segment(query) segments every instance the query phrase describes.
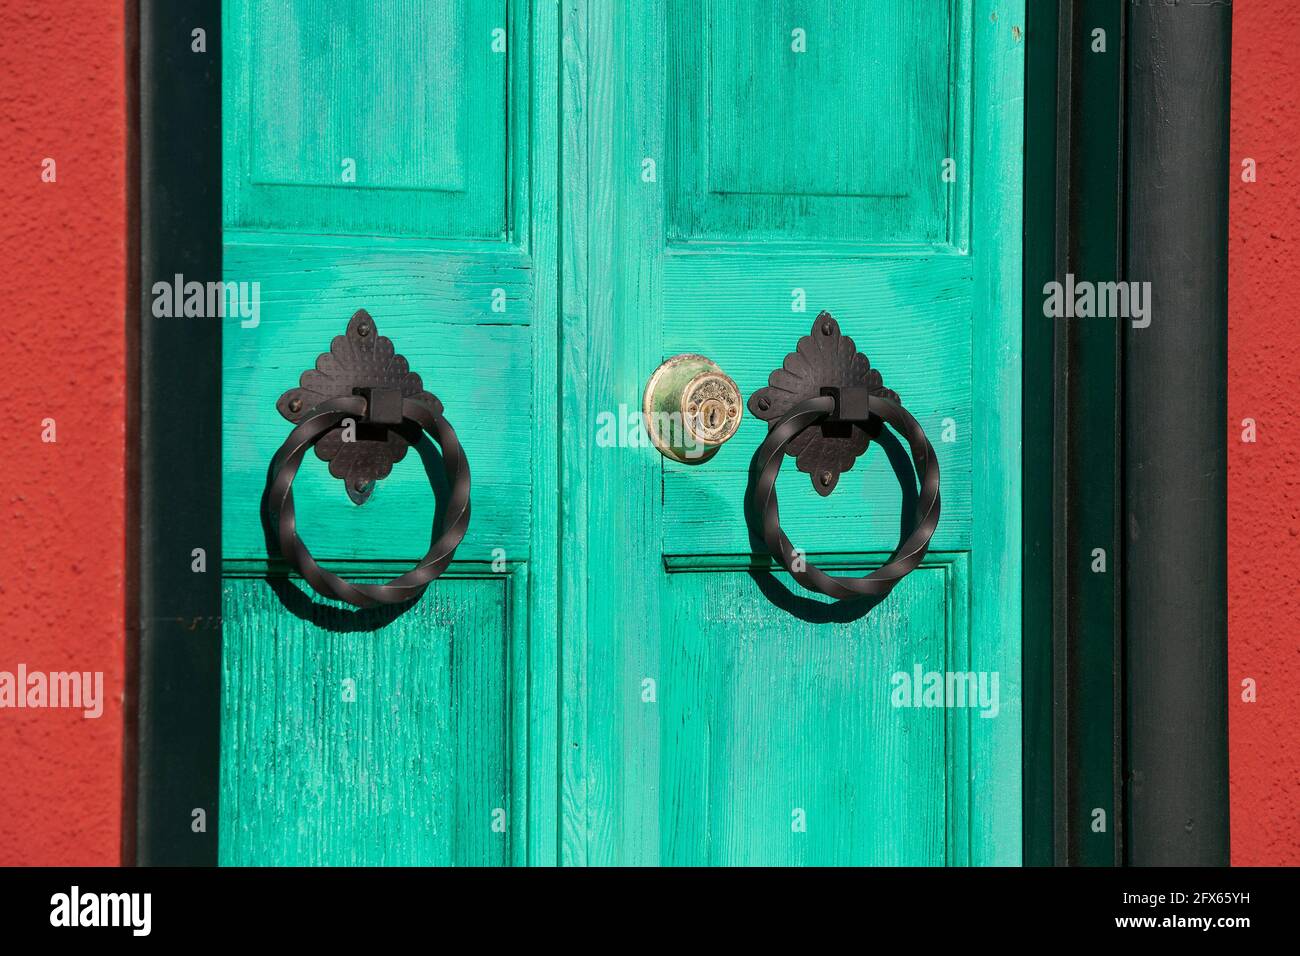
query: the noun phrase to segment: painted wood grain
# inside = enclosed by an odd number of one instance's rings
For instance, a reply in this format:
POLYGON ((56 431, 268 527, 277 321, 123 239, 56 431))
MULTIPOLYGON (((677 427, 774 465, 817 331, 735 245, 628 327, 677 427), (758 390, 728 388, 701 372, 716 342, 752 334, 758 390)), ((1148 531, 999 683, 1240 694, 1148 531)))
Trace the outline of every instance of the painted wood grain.
MULTIPOLYGON (((867 3, 729 0, 674 0, 667 6, 667 77, 671 107, 665 118, 668 132, 665 185, 672 241, 708 238, 747 242, 802 239, 932 246, 950 240, 949 187, 938 174, 944 158, 956 158, 964 167, 970 146, 954 123, 968 85, 969 52, 952 26, 958 4, 884 0, 867 3)), ((955 186, 964 197, 968 177, 955 186)))
MULTIPOLYGON (((259 505, 269 460, 291 429, 275 410, 275 401, 343 330, 356 308, 368 308, 377 326, 441 400, 466 452, 472 474, 472 521, 458 558, 489 561, 499 547, 510 561, 526 559, 529 551, 533 375, 532 334, 526 322, 533 310, 531 270, 508 265, 519 257, 511 253, 470 255, 405 251, 354 243, 345 248, 304 247, 286 242, 226 246, 227 279, 260 277, 262 296, 260 324, 246 329, 232 323, 223 340, 224 552, 231 557, 247 558, 266 555, 259 505), (491 312, 492 288, 504 289, 506 313, 491 312), (488 324, 497 314, 512 321, 488 324)), ((412 449, 363 506, 353 506, 325 463, 310 454, 293 486, 301 533, 318 558, 416 560, 428 549, 435 502, 424 460, 412 449)))
POLYGON ((515 590, 522 597, 515 617, 516 647, 525 651, 516 669, 521 684, 511 698, 518 702, 520 732, 514 752, 525 756, 517 762, 517 799, 527 799, 527 854, 515 856, 514 862, 554 867, 559 859, 560 824, 559 689, 561 623, 565 615, 560 592, 563 565, 560 554, 561 524, 560 426, 563 357, 560 352, 563 222, 560 158, 561 74, 561 13, 557 4, 538 3, 527 6, 513 1, 508 4, 512 48, 529 52, 518 61, 529 66, 510 72, 511 100, 521 107, 514 110, 514 140, 527 142, 527 168, 519 172, 527 197, 529 232, 523 236, 532 257, 534 304, 532 314, 531 515, 530 563, 525 584, 515 590))
POLYGON ((1024 45, 1024 3, 977 0, 970 26, 982 78, 975 91, 974 172, 977 184, 972 221, 976 317, 972 376, 984 386, 974 394, 973 494, 978 504, 973 511, 972 593, 980 597, 971 604, 971 668, 1001 673, 1004 705, 1000 719, 977 721, 972 731, 971 801, 977 809, 971 824, 972 862, 982 865, 1017 865, 1021 863, 1021 575, 1022 493, 1021 473, 1022 419, 1022 194, 1024 45))
MULTIPOLYGON (((966 815, 962 781, 951 780, 946 748, 948 715, 943 709, 893 707, 894 673, 948 668, 950 576, 942 565, 917 569, 867 621, 832 625, 802 623, 774 613, 769 601, 748 573, 669 574, 656 702, 634 704, 655 714, 664 755, 659 768, 664 815, 661 863, 677 865, 941 865, 948 861, 947 814, 966 815)), ((964 602, 964 590, 950 596, 964 602)))
POLYGON ((234 0, 224 5, 226 174, 225 219, 232 226, 263 228, 286 226, 323 233, 481 238, 502 238, 509 230, 507 185, 510 113, 506 94, 507 54, 493 51, 493 30, 507 29, 506 0, 454 0, 428 4, 417 0, 234 0))
MULTIPOLYGON (((756 250, 668 255, 663 262, 663 355, 703 350, 734 378, 744 395, 764 386, 821 309, 829 309, 929 434, 941 465, 944 515, 932 544, 937 549, 963 549, 970 546, 972 351, 971 257, 959 255, 897 257, 890 255, 824 258, 808 253, 772 253, 756 250), (794 289, 802 290, 804 311, 792 311, 794 289)), ((788 460, 778 483, 783 529, 805 550, 839 550, 850 544, 862 550, 889 550, 898 541, 901 489, 882 447, 876 445, 846 474, 847 483, 826 500, 811 492, 809 479, 788 460)), ((739 553, 750 550, 742 495, 753 453, 767 432, 767 424, 746 415, 736 436, 704 467, 664 462, 664 547, 666 554, 739 553)))
POLYGON ((587 0, 562 0, 560 5, 562 57, 559 94, 561 99, 560 154, 563 186, 560 192, 560 281, 562 296, 558 334, 561 391, 556 409, 557 420, 569 426, 557 429, 560 467, 557 491, 557 562, 560 568, 557 630, 561 649, 558 660, 559 789, 556 822, 558 862, 567 865, 587 864, 588 742, 586 695, 589 636, 587 539, 591 528, 587 478, 592 440, 589 389, 587 323, 590 309, 606 307, 605 287, 591 281, 593 273, 589 260, 594 220, 608 216, 612 198, 605 176, 592 177, 600 153, 592 149, 594 139, 588 112, 594 107, 602 109, 606 90, 587 76, 592 52, 587 0))
POLYGON ((409 612, 375 628, 383 613, 364 612, 360 622, 335 602, 314 609, 306 620, 288 612, 266 580, 228 578, 224 591, 223 722, 220 857, 223 865, 487 865, 507 862, 511 855, 507 668, 508 614, 507 578, 440 580, 409 612))
MULTIPOLYGON (((1012 192, 1019 179, 1014 51, 1017 6, 962 1, 932 5, 769 3, 751 5, 642 0, 631 5, 568 6, 566 64, 582 108, 564 158, 582 172, 586 202, 574 201, 575 299, 586 315, 566 315, 564 336, 576 359, 566 370, 564 468, 575 503, 565 569, 581 630, 564 636, 564 863, 847 862, 1017 862, 1009 825, 1018 808, 1019 773, 1017 547, 1020 303, 1005 277, 1018 270, 1019 218, 1012 192), (668 354, 698 351, 716 360, 749 392, 790 352, 820 307, 831 310, 927 427, 944 462, 944 512, 932 561, 866 617, 849 624, 808 624, 753 589, 742 513, 746 471, 763 429, 751 422, 706 466, 656 463, 651 449, 592 447, 597 416, 637 405, 647 375, 668 354), (1002 670, 1000 718, 892 711, 871 679, 914 665, 1002 670), (819 835, 790 829, 797 799, 813 804, 819 835), (790 28, 809 22, 810 60, 792 61, 790 28), (868 58, 863 24, 892 40, 868 58), (807 297, 807 313, 791 312, 797 288, 807 297), (940 179, 946 158, 955 160, 955 183, 940 179), (889 791, 873 789, 876 772, 889 777, 889 791), (883 89, 891 109, 870 108, 883 89)), ((862 561, 897 538, 899 489, 878 456, 831 502, 816 498, 793 468, 780 485, 791 527, 814 547, 862 561)))
MULTIPOLYGON (((557 527, 558 435, 537 423, 558 417, 558 11, 543 4, 484 2, 323 3, 319 0, 236 0, 224 7, 225 278, 260 284, 259 322, 228 321, 224 362, 224 549, 226 583, 222 860, 228 863, 554 863, 557 856, 557 527), (471 525, 451 568, 422 599, 393 618, 367 611, 359 622, 289 582, 286 602, 260 576, 268 561, 257 512, 271 454, 289 432, 273 403, 363 306, 441 401, 467 452, 473 481, 471 525), (334 683, 351 674, 362 689, 355 704, 336 704, 334 683), (339 178, 342 159, 356 160, 355 183, 339 178)), ((437 466, 433 445, 427 463, 411 451, 362 508, 351 505, 311 455, 294 482, 300 532, 315 554, 349 577, 367 580, 421 556, 428 544, 435 503, 426 471, 437 466)))

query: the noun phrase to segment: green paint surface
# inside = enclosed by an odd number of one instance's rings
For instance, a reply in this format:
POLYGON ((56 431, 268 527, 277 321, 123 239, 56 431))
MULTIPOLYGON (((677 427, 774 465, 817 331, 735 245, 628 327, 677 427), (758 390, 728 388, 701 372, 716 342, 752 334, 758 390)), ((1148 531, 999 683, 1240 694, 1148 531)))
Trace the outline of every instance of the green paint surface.
MULTIPOLYGON (((565 17, 579 116, 562 115, 566 190, 564 289, 581 289, 581 309, 564 309, 561 329, 566 357, 562 561, 562 861, 569 864, 1014 863, 1020 862, 1020 185, 1023 5, 981 2, 641 1, 590 7, 565 17), (840 622, 814 596, 781 594, 782 579, 757 574, 743 512, 748 469, 765 427, 751 418, 706 466, 671 463, 639 447, 606 448, 592 438, 601 415, 635 401, 650 371, 675 352, 701 353, 716 361, 747 395, 763 384, 823 308, 833 313, 932 437, 943 473, 943 515, 927 563, 866 617, 840 622), (962 708, 894 708, 891 677, 914 669, 998 674, 997 717, 962 708)), ((901 492, 880 448, 872 448, 823 500, 789 462, 778 481, 784 527, 812 559, 847 573, 872 567, 898 543, 901 492)))
MULTIPOLYGON (((628 4, 381 4, 236 0, 225 8, 226 279, 262 282, 261 323, 225 332, 223 544, 226 572, 221 853, 225 863, 914 864, 1017 863, 1020 857, 1020 161, 1023 3, 637 0, 628 4), (693 351, 714 359, 748 396, 794 346, 820 308, 831 311, 931 435, 943 470, 943 516, 927 561, 867 617, 841 621, 780 594, 793 585, 752 555, 743 512, 748 467, 765 427, 750 418, 706 465, 669 463, 644 442, 598 442, 607 415, 638 415, 646 378, 669 355, 693 351), (466 448, 473 476, 473 521, 451 572, 396 618, 310 607, 301 582, 270 582, 257 508, 269 458, 288 431, 273 403, 362 306, 441 399, 466 448), (894 706, 895 676, 915 669, 998 673, 999 711, 894 706), (340 162, 357 158, 355 183, 339 182, 340 162), (498 26, 509 36, 507 53, 491 49, 498 26), (356 681, 356 701, 341 700, 343 680, 356 681)), ((301 533, 316 555, 369 580, 397 573, 426 548, 434 503, 419 456, 410 453, 361 508, 309 457, 295 487, 301 533)), ((873 447, 823 500, 789 462, 779 481, 783 522, 795 543, 837 573, 864 573, 897 543, 901 492, 880 448, 873 447)))
MULTIPOLYGON (((265 580, 232 578, 226 581, 223 724, 225 763, 222 784, 221 863, 231 865, 494 864, 510 860, 509 828, 492 829, 493 813, 504 824, 509 806, 509 701, 507 688, 509 627, 504 576, 493 580, 441 580, 409 612, 370 631, 337 631, 355 619, 337 603, 315 609, 306 621, 288 612, 265 580)), ((385 615, 368 613, 363 616, 378 623, 385 615)))
MULTIPOLYGON (((554 500, 556 436, 532 423, 556 416, 557 188, 555 17, 532 19, 504 0, 442 3, 297 0, 234 0, 224 6, 225 278, 260 285, 258 322, 226 321, 223 370, 224 678, 220 857, 227 864, 523 864, 555 861, 556 820, 556 562, 533 558, 554 552, 555 514, 532 503, 554 500), (274 404, 363 307, 444 406, 471 463, 473 520, 453 568, 401 614, 339 608, 269 566, 259 510, 268 464, 290 429, 274 404)), ((436 501, 422 457, 413 449, 363 506, 353 506, 324 463, 309 454, 294 485, 300 535, 316 557, 349 578, 383 581, 404 571, 428 549, 436 501)))
POLYGON ((507 56, 491 52, 492 29, 506 27, 505 0, 386 0, 232 0, 224 5, 225 94, 228 174, 224 194, 227 225, 339 234, 428 237, 503 238, 508 232, 507 206, 509 106, 506 90, 507 56))
POLYGON ((835 624, 802 623, 774 613, 770 601, 748 573, 669 573, 665 589, 655 706, 660 749, 658 791, 672 814, 660 819, 659 863, 675 865, 942 865, 949 859, 948 822, 969 812, 964 789, 953 785, 946 770, 948 744, 967 745, 963 715, 937 708, 896 709, 891 703, 895 673, 943 671, 961 651, 964 625, 952 604, 966 599, 963 583, 948 562, 931 562, 911 574, 887 603, 862 622, 835 624))

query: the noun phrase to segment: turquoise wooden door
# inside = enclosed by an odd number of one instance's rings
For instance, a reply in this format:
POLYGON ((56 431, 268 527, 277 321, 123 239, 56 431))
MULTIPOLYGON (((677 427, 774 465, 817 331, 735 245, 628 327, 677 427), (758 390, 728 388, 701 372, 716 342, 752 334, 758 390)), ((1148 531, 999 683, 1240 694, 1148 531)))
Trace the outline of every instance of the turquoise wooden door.
MULTIPOLYGON (((226 280, 260 282, 260 321, 226 325, 224 375, 224 662, 221 857, 225 863, 685 864, 1019 862, 1020 155, 1023 5, 970 0, 639 0, 621 4, 231 0, 224 15, 226 280), (831 311, 926 429, 942 464, 944 514, 925 563, 868 615, 847 614, 769 571, 743 520, 749 462, 767 429, 751 417, 707 464, 669 463, 645 439, 637 418, 646 379, 662 360, 681 351, 707 354, 750 395, 824 309, 831 311), (418 603, 397 613, 336 607, 272 573, 258 510, 269 459, 289 430, 274 401, 363 307, 445 404, 473 469, 473 519, 454 563, 418 603), (899 705, 900 675, 996 674, 996 706, 899 705)), ((359 507, 310 455, 295 484, 299 528, 314 554, 357 581, 388 578, 424 554, 434 505, 419 455, 408 455, 359 507)), ((779 480, 783 523, 794 542, 829 571, 851 573, 877 565, 897 542, 902 492, 875 445, 824 499, 790 466, 779 480)))
MULTIPOLYGON (((579 254, 563 285, 585 290, 585 314, 566 318, 565 336, 575 344, 566 429, 563 659, 564 861, 595 864, 1007 864, 1020 862, 1020 177, 1023 4, 960 0, 640 0, 624 4, 592 4, 582 37, 585 150, 576 153, 586 192, 574 201, 579 254), (943 476, 943 514, 928 557, 881 605, 862 618, 783 596, 756 566, 743 512, 747 470, 767 427, 751 417, 707 464, 677 464, 636 441, 600 441, 599 422, 639 406, 646 377, 669 355, 700 352, 717 362, 747 396, 762 385, 822 309, 830 310, 920 422, 937 448, 943 476), (899 706, 901 687, 920 675, 922 687, 953 673, 997 681, 997 703, 984 708, 929 706, 899 706)), ((783 527, 812 560, 840 572, 875 567, 898 542, 901 491, 879 447, 873 446, 827 499, 813 493, 807 476, 787 465, 778 483, 783 527)))
MULTIPOLYGON (((556 17, 528 17, 525 5, 493 0, 436 3, 360 0, 231 0, 224 5, 225 280, 260 283, 260 317, 228 325, 224 339, 224 675, 220 858, 229 864, 375 863, 492 864, 554 860, 555 806, 554 705, 555 587, 553 481, 555 434, 532 423, 555 418, 556 17), (448 572, 404 612, 359 611, 316 599, 303 584, 270 580, 258 508, 271 456, 290 430, 274 402, 364 307, 441 402, 466 451, 473 480, 471 528, 448 572)), ((412 565, 428 548, 434 501, 420 455, 411 453, 356 507, 323 463, 309 454, 294 486, 300 533, 318 560, 356 580, 389 579, 412 565)))

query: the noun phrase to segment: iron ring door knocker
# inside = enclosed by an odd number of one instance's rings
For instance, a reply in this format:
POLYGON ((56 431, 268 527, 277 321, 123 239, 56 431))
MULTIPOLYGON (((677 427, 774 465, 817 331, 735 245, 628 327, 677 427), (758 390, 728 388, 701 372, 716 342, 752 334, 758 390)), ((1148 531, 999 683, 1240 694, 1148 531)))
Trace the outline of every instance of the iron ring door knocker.
POLYGON ((330 351, 319 356, 314 369, 302 373, 299 387, 286 391, 276 403, 281 414, 296 425, 272 460, 263 506, 275 530, 283 559, 320 594, 360 607, 402 603, 418 597, 449 565, 466 532, 470 517, 470 475, 466 456, 451 425, 444 419, 442 403, 426 390, 388 338, 379 336, 371 317, 362 309, 350 321, 345 335, 334 337, 330 351), (423 430, 440 446, 449 495, 441 534, 435 537, 427 553, 412 570, 384 584, 354 584, 321 567, 297 534, 292 483, 307 450, 314 447, 318 456, 330 464, 330 474, 347 482, 348 496, 359 505, 368 499, 376 481, 386 477, 423 430), (349 418, 355 423, 355 440, 346 441, 340 427, 349 418))
POLYGON ((940 477, 935 452, 919 423, 902 405, 896 392, 884 387, 881 376, 827 312, 820 313, 810 335, 800 338, 796 352, 787 355, 782 367, 770 373, 768 386, 753 393, 747 405, 755 416, 769 422, 769 434, 760 447, 755 460, 758 471, 748 504, 761 522, 763 540, 773 556, 804 587, 839 600, 867 597, 883 597, 923 560, 940 517, 940 477), (882 423, 887 423, 906 438, 920 483, 913 528, 881 567, 862 577, 831 577, 802 558, 780 527, 775 481, 785 454, 794 455, 799 469, 810 474, 816 491, 825 497, 879 432, 882 423))

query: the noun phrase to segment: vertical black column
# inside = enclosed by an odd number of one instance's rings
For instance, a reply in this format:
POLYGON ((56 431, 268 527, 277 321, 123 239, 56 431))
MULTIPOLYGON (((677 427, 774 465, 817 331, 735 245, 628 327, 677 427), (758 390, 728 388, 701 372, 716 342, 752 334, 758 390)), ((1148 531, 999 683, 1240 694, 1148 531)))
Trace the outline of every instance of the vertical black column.
POLYGON ((1126 278, 1152 283, 1151 325, 1125 332, 1125 590, 1127 862, 1138 865, 1215 865, 1228 863, 1226 616, 1226 488, 1227 208, 1231 0, 1130 0, 1128 37, 1126 278))
POLYGON ((222 280, 220 0, 139 0, 138 130, 139 322, 133 331, 136 345, 131 446, 139 450, 133 464, 136 592, 130 616, 138 621, 128 705, 135 731, 128 772, 127 860, 146 865, 214 864, 217 859, 217 807, 220 727, 221 581, 220 503, 221 319, 155 314, 156 285, 222 280))
MULTIPOLYGON (((1112 866, 1122 861, 1121 724, 1121 585, 1124 564, 1120 536, 1122 402, 1120 346, 1125 317, 1075 317, 1056 320, 1056 387, 1055 564, 1058 586, 1055 606, 1057 679, 1057 735, 1064 742, 1058 754, 1057 863, 1112 866)), ((1124 7, 1113 0, 1066 0, 1071 49, 1062 83, 1058 122, 1068 124, 1069 134, 1057 181, 1062 194, 1058 224, 1056 280, 1069 287, 1070 279, 1099 285, 1122 279, 1123 159, 1123 93, 1124 7)))
POLYGON ((1049 283, 1110 283, 1122 277, 1124 0, 1045 0, 1027 7, 1025 319, 1024 581, 1025 863, 1040 865, 1113 865, 1122 861, 1122 783, 1121 536, 1122 478, 1121 317, 1050 316, 1044 310, 1049 283))

